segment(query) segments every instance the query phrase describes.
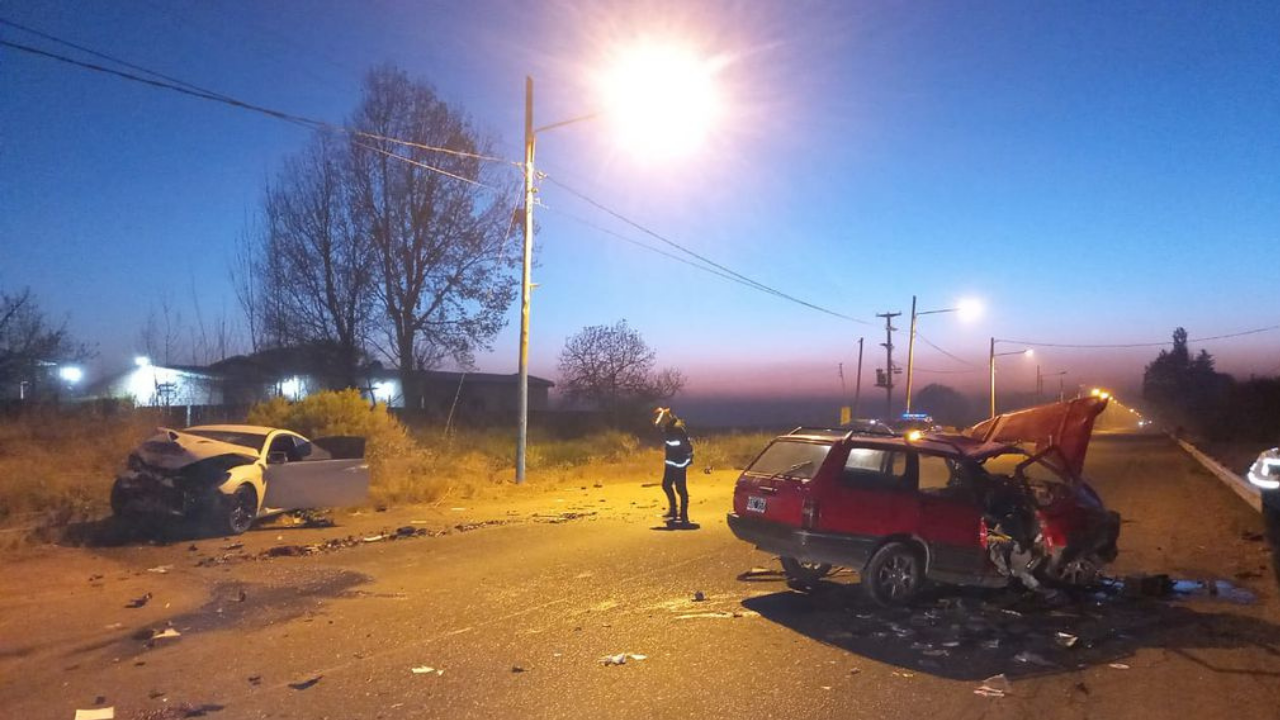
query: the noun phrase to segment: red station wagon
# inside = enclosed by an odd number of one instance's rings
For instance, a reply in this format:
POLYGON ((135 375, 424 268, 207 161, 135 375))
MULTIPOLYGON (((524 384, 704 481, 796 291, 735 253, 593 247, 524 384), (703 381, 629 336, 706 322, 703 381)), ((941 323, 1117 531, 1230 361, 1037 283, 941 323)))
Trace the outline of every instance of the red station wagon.
POLYGON ((1094 421, 1106 406, 1106 399, 1089 397, 1001 415, 958 434, 910 432, 893 438, 845 430, 800 428, 771 442, 737 480, 729 526, 737 537, 779 557, 790 580, 809 585, 841 565, 858 571, 865 591, 879 604, 905 604, 915 597, 926 582, 1001 587, 1015 578, 1032 589, 1042 584, 1085 585, 1094 581, 1101 566, 1115 559, 1120 516, 1107 510, 1081 473, 1094 421))

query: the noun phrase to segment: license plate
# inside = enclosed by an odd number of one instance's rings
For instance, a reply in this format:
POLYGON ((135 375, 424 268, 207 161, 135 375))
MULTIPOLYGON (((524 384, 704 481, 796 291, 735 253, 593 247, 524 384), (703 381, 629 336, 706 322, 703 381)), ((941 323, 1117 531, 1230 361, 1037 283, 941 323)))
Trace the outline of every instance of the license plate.
POLYGON ((766 511, 766 498, 754 496, 749 496, 747 500, 746 509, 749 511, 763 513, 766 511))

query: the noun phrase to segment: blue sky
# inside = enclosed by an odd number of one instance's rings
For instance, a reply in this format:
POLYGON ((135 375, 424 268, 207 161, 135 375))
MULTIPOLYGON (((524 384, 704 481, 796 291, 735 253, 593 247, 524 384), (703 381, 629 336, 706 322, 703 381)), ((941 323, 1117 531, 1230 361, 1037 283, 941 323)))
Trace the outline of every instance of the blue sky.
MULTIPOLYGON (((189 2, 138 1, 111 3, 0 3, 0 16, 252 102, 338 123, 356 106, 362 74, 371 66, 389 61, 434 84, 443 97, 464 107, 511 158, 519 157, 524 75, 535 76, 539 125, 593 110, 588 75, 608 47, 645 35, 681 37, 722 58, 728 117, 701 149, 669 163, 643 162, 612 142, 606 123, 582 123, 542 136, 539 168, 625 215, 747 275, 821 306, 875 323, 875 312, 908 310, 912 293, 926 310, 978 296, 988 311, 971 325, 942 314, 921 320, 922 335, 975 365, 984 363, 989 336, 1076 344, 1163 340, 1180 324, 1196 338, 1280 323, 1273 277, 1280 245, 1280 9, 1276 3, 909 3, 725 2, 691 3, 189 2)), ((99 348, 105 369, 127 364, 148 311, 167 295, 191 322, 197 296, 206 322, 220 314, 239 319, 226 268, 236 239, 251 224, 265 179, 309 138, 290 124, 2 50, 0 59, 0 288, 32 287, 46 308, 99 348)), ((553 185, 545 185, 533 316, 532 371, 552 378, 564 339, 583 326, 627 319, 658 350, 660 362, 684 369, 693 394, 811 394, 838 390, 837 362, 851 375, 858 337, 866 336, 866 381, 882 361, 883 330, 816 313, 630 246, 576 223, 569 214, 645 239, 553 185)), ((1098 351, 1045 349, 1037 361, 1082 383, 1129 385, 1156 350, 1098 351)), ((1274 372, 1280 361, 1280 331, 1206 345, 1223 369, 1240 374, 1274 372)), ((918 376, 977 390, 985 376, 923 345, 917 366, 951 373, 918 376)), ((513 319, 478 365, 486 371, 514 372, 517 322, 513 319)), ((1034 363, 1006 357, 1000 377, 1030 390, 1034 363)), ((49 46, 12 28, 0 28, 0 39, 49 46)))

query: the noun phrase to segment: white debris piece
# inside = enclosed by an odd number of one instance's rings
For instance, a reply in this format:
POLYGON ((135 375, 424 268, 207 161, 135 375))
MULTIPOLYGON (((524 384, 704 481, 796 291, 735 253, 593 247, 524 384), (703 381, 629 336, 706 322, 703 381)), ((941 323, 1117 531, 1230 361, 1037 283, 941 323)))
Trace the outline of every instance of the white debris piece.
POLYGON ((150 573, 161 574, 165 574, 169 572, 173 567, 173 565, 162 565, 146 569, 150 573))
POLYGON ((77 709, 73 720, 113 720, 115 716, 113 705, 112 707, 89 709, 77 709))
POLYGON ((1012 685, 1004 673, 987 678, 978 688, 974 689, 974 694, 986 697, 993 697, 997 698, 1004 697, 1012 693, 1012 685))
POLYGON ((162 631, 154 633, 152 637, 153 640, 160 639, 176 638, 181 636, 180 632, 174 628, 170 627, 165 629, 162 631))
POLYGON ((437 669, 427 666, 419 666, 411 668, 411 672, 414 674, 434 674, 437 676, 443 675, 444 669, 437 669))
POLYGON ((1108 667, 1119 670, 1126 670, 1131 669, 1129 665, 1122 663, 1110 663, 1108 667))

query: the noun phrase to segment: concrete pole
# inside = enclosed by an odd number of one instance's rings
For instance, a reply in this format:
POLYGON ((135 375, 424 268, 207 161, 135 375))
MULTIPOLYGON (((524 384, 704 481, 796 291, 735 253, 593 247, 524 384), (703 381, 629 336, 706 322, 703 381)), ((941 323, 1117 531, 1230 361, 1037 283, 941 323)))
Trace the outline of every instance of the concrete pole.
POLYGON ((917 297, 913 295, 912 300, 909 336, 908 357, 906 375, 905 404, 905 412, 910 413, 912 408, 913 374, 914 346, 916 336, 917 318, 917 297))
POLYGON ((526 80, 524 190, 525 189, 520 338, 518 372, 518 432, 516 454, 516 484, 524 483, 526 476, 526 455, 528 428, 528 356, 531 291, 531 268, 533 249, 534 217, 534 183, 535 135, 533 121, 533 79, 527 75, 526 80))

